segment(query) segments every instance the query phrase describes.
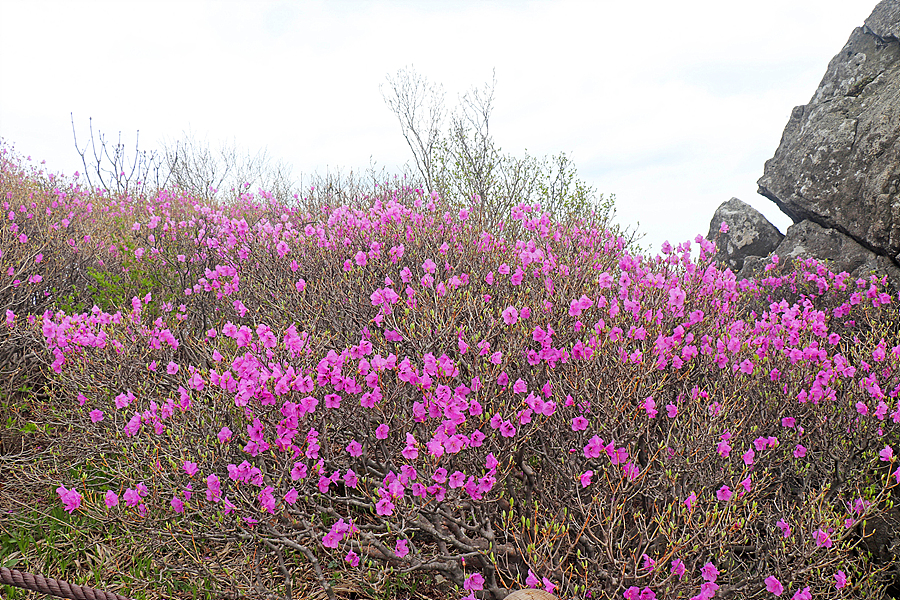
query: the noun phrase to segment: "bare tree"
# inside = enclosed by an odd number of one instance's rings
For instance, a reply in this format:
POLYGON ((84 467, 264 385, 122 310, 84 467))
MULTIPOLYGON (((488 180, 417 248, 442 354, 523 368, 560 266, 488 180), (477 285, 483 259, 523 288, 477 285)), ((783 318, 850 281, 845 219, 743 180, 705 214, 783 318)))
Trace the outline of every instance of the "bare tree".
MULTIPOLYGON (((73 116, 70 112, 74 141, 76 149, 82 160, 88 182, 91 187, 100 187, 110 193, 114 192, 124 194, 143 194, 166 186, 168 181, 167 167, 156 152, 141 151, 139 145, 139 130, 136 135, 133 161, 128 159, 125 147, 121 140, 121 131, 117 143, 111 147, 107 145, 106 137, 98 130, 96 138, 92 126, 92 119, 89 118, 90 141, 81 149, 78 145, 73 116), (88 147, 93 156, 89 158, 88 147)), ((180 161, 176 152, 167 161, 174 165, 180 161)))
POLYGON ((444 95, 442 86, 429 83, 425 77, 421 77, 411 68, 399 70, 395 78, 387 77, 390 91, 387 95, 382 87, 381 91, 385 101, 398 118, 402 133, 412 151, 416 166, 424 181, 426 189, 430 192, 435 191, 434 183, 435 171, 434 158, 441 136, 441 127, 445 112, 443 104, 444 95))
POLYGON ((445 194, 450 193, 465 201, 471 201, 477 196, 487 209, 494 211, 502 209, 496 190, 498 182, 498 169, 502 168, 503 158, 490 135, 489 122, 496 83, 495 74, 491 84, 485 84, 483 90, 473 89, 462 97, 460 107, 452 115, 450 132, 441 148, 443 152, 442 162, 445 167, 440 174, 440 191, 445 194))
POLYGON ((178 187, 200 198, 207 200, 225 197, 235 198, 248 191, 260 188, 282 202, 288 202, 298 189, 290 165, 282 161, 272 161, 264 148, 254 154, 241 151, 235 142, 223 142, 215 151, 207 140, 200 140, 190 132, 185 132, 180 140, 163 142, 165 163, 169 170, 171 182, 178 187))

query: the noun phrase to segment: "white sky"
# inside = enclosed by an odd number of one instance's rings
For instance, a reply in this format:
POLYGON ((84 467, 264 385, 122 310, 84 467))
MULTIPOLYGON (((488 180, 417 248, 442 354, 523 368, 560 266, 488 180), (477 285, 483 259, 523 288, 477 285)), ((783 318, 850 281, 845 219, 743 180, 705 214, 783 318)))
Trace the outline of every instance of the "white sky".
POLYGON ((445 87, 447 107, 453 108, 464 91, 489 81, 496 68, 497 84, 490 130, 501 149, 514 155, 570 153, 581 176, 601 192, 616 194, 619 222, 638 226, 656 251, 664 239, 676 243, 707 232, 714 209, 733 195, 757 207, 783 232, 790 222, 771 202, 755 193, 764 162, 774 154, 793 106, 809 102, 831 59, 874 8, 877 0, 673 0, 513 1, 264 1, 0 0, 0 135, 15 144, 17 152, 47 161, 47 168, 69 174, 82 168, 71 137, 70 111, 74 115, 80 143, 86 138, 89 116, 97 129, 134 147, 135 130, 140 130, 141 148, 150 149, 189 130, 213 143, 231 139, 248 151, 266 147, 270 156, 291 163, 295 174, 367 168, 371 159, 393 171, 412 159, 395 117, 385 104, 378 86, 405 65, 445 87))

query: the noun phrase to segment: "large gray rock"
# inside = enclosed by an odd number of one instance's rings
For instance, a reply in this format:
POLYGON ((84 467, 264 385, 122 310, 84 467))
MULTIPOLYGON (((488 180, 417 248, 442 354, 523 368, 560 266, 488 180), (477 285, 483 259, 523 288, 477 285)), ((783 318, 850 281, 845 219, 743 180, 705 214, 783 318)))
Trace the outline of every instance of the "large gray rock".
POLYGON ((784 237, 760 212, 737 198, 732 198, 718 207, 712 218, 707 239, 716 242, 717 250, 716 261, 726 264, 735 274, 743 268, 745 259, 750 256, 766 256, 775 249, 784 237), (722 233, 719 228, 724 221, 728 227, 727 233, 722 233))
MULTIPOLYGON (((900 269, 888 258, 874 254, 849 237, 834 229, 825 228, 810 220, 804 220, 789 227, 785 237, 774 251, 781 261, 791 261, 795 259, 815 258, 832 262, 831 269, 835 273, 845 271, 850 274, 851 279, 867 279, 872 272, 880 276, 887 275, 889 280, 895 284, 900 281, 900 269)), ((745 270, 740 273, 739 277, 749 277, 751 273, 745 272, 761 263, 757 261, 748 261, 745 270)))
POLYGON ((796 223, 808 220, 848 236, 869 250, 896 264, 900 253, 900 40, 900 0, 885 0, 879 3, 863 27, 855 29, 841 52, 833 58, 817 90, 807 105, 794 108, 774 157, 766 162, 763 177, 758 181, 759 192, 776 203, 796 223))

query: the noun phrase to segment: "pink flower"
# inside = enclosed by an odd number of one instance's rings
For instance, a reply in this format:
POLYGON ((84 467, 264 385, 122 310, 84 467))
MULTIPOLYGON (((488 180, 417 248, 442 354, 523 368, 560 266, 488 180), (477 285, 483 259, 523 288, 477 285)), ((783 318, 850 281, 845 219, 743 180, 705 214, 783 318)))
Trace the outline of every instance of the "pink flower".
POLYGON ((701 569, 701 574, 704 580, 708 582, 715 582, 719 573, 718 569, 710 562, 707 562, 701 569))
POLYGON ((629 481, 633 481, 637 478, 639 474, 639 470, 636 465, 629 461, 629 462, 623 465, 623 471, 629 481))
POLYGON ((816 543, 817 547, 821 547, 830 548, 833 544, 827 532, 820 529, 813 533, 813 537, 816 543))
POLYGON ((727 223, 723 220, 720 225, 719 232, 722 233, 726 233, 729 231, 729 227, 727 223))
POLYGON ((717 451, 722 457, 727 458, 729 455, 732 448, 727 441, 723 440, 717 444, 717 451))
POLYGON ((671 566, 671 572, 679 577, 679 579, 683 578, 686 571, 686 568, 683 562, 679 559, 673 559, 671 566))
POLYGON ((130 488, 125 491, 123 497, 128 507, 133 507, 139 504, 141 499, 138 491, 130 488))
POLYGON ((377 514, 384 516, 388 516, 392 515, 395 505, 391 502, 389 498, 381 498, 376 504, 376 510, 377 514))
POLYGON ((726 502, 730 500, 733 494, 728 485, 723 485, 717 492, 717 497, 720 501, 724 501, 726 502))
POLYGON ((356 458, 362 455, 362 447, 360 443, 354 439, 347 445, 346 449, 350 455, 356 458))
POLYGON ((297 460, 294 464, 290 474, 293 481, 295 481, 306 478, 308 472, 308 468, 306 464, 297 460))
POLYGON ((79 508, 82 501, 82 495, 73 489, 71 490, 66 489, 64 486, 60 486, 56 491, 65 505, 65 511, 71 514, 78 508, 79 508))
POLYGON ((502 313, 503 321, 508 325, 512 325, 516 323, 519 317, 518 310, 512 306, 508 306, 502 313))
POLYGON ((111 490, 108 490, 105 495, 104 499, 105 501, 105 505, 110 508, 117 506, 119 502, 119 499, 116 493, 111 490))
POLYGON ((884 462, 891 462, 894 457, 893 449, 890 445, 886 445, 884 449, 881 450, 879 454, 880 456, 880 460, 884 462))
POLYGON ((836 583, 836 589, 840 589, 846 586, 847 582, 847 578, 845 573, 841 569, 834 574, 834 576, 836 583))
POLYGON ((793 595, 792 600, 812 600, 812 596, 809 585, 802 589, 804 590, 799 590, 793 595))
POLYGON ((207 487, 206 496, 208 501, 220 502, 221 498, 220 479, 214 474, 210 474, 207 478, 207 487))
POLYGON ((123 429, 123 430, 127 437, 131 437, 137 434, 141 427, 141 416, 139 413, 135 413, 123 429))
POLYGON ((555 589, 556 586, 549 579, 545 577, 542 577, 542 581, 544 585, 544 589, 548 592, 546 593, 552 594, 555 589))
POLYGON ((688 510, 693 510, 694 504, 696 503, 697 497, 696 495, 693 491, 688 498, 683 502, 687 506, 688 510))
POLYGON ((389 431, 389 426, 386 424, 380 424, 376 429, 376 438, 382 440, 387 439, 389 431))
POLYGON ((779 596, 784 592, 783 587, 779 580, 773 576, 770 576, 765 579, 766 586, 766 590, 772 593, 777 596, 779 596))
POLYGON ((121 393, 115 397, 115 406, 120 409, 127 407, 132 399, 134 398, 130 391, 127 393, 121 393))
POLYGON ((807 449, 803 446, 798 443, 793 452, 793 456, 796 458, 801 458, 806 456, 807 449))
POLYGON ((226 426, 224 426, 217 435, 217 437, 221 443, 225 443, 231 439, 232 435, 232 431, 226 426))
POLYGON ((396 543, 395 550, 395 554, 398 558, 402 558, 409 554, 409 550, 407 545, 409 540, 403 539, 398 539, 396 543))
POLYGON ((275 512, 276 504, 273 494, 273 489, 271 486, 267 486, 259 492, 258 497, 259 502, 264 511, 272 514, 275 512))
POLYGON ((594 473, 592 470, 588 470, 580 476, 580 480, 582 487, 586 487, 590 485, 592 477, 594 473))
POLYGON ((184 471, 190 476, 192 476, 197 473, 198 468, 197 464, 193 462, 189 461, 184 461, 183 466, 184 471))
POLYGON ((746 465, 751 465, 754 463, 755 451, 751 448, 741 456, 743 460, 746 465))
POLYGON ((536 588, 540 584, 540 580, 534 574, 530 568, 528 571, 528 575, 526 579, 526 585, 532 588, 536 588))
POLYGON ((481 574, 476 572, 467 577, 464 582, 464 589, 468 591, 483 590, 484 578, 481 574))
POLYGON ((104 419, 104 415, 103 411, 99 410, 92 410, 89 414, 90 418, 93 423, 98 423, 104 419))
POLYGON ((678 407, 675 405, 670 403, 666 405, 667 414, 669 418, 674 418, 677 416, 678 412, 678 407))
POLYGON ((585 458, 595 458, 599 457, 601 452, 604 448, 604 444, 602 439, 595 435, 589 440, 588 444, 584 447, 583 451, 585 458))
POLYGON ((432 476, 432 479, 438 483, 442 483, 446 482, 447 476, 447 469, 441 467, 436 470, 432 476))
POLYGON ((295 504, 299 498, 299 494, 295 488, 291 488, 284 496, 285 502, 291 505, 295 504))
POLYGON ((352 488, 356 488, 358 483, 358 478, 355 473, 352 469, 348 469, 348 470, 344 476, 344 480, 347 485, 352 488))
POLYGON ((345 557, 345 561, 349 563, 354 567, 358 566, 360 561, 360 557, 351 549, 345 557))
POLYGON ((449 477, 449 486, 454 489, 462 487, 465 481, 465 474, 460 471, 456 471, 449 477))
POLYGON ((784 538, 790 537, 791 533, 791 528, 788 522, 781 518, 776 524, 781 530, 784 538))
POLYGON ((573 431, 581 431, 586 429, 589 423, 586 418, 582 416, 578 416, 572 420, 571 427, 573 431))

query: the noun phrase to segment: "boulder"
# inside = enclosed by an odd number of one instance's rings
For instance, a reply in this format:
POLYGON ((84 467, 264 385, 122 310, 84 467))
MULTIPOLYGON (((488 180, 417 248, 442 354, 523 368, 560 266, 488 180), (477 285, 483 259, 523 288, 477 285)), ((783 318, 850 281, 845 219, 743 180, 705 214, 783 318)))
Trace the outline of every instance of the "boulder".
POLYGON ((896 266, 900 263, 900 39, 900 0, 882 0, 862 26, 855 29, 843 49, 832 60, 817 90, 808 104, 794 108, 774 157, 766 162, 763 175, 758 182, 760 193, 770 199, 797 224, 808 222, 836 233, 826 236, 806 224, 794 236, 802 234, 805 246, 796 240, 781 242, 790 245, 792 254, 798 255, 800 247, 836 255, 836 248, 828 249, 818 242, 831 241, 843 248, 854 247, 854 258, 844 258, 843 263, 856 265, 852 271, 874 262, 896 266), (848 243, 845 238, 853 240, 862 250, 848 243), (863 252, 869 252, 873 257, 863 259, 863 252))
POLYGON ((776 248, 785 236, 759 212, 751 206, 736 198, 732 198, 718 207, 711 221, 707 239, 715 241, 717 248, 716 261, 725 264, 736 273, 742 270, 746 258, 752 256, 766 256, 776 248), (729 230, 724 233, 719 230, 723 222, 727 224, 729 230))
POLYGON ((505 600, 557 600, 557 597, 545 591, 537 589, 522 589, 513 592, 506 596, 505 600))
MULTIPOLYGON (((788 228, 787 233, 774 252, 782 261, 796 259, 815 258, 832 262, 831 270, 835 272, 847 271, 853 280, 860 279, 867 279, 872 272, 880 276, 886 275, 895 287, 900 280, 900 269, 891 260, 873 253, 848 236, 834 229, 829 229, 809 220, 804 220, 788 228)), ((745 278, 753 274, 749 271, 759 265, 761 261, 748 261, 745 270, 739 274, 738 278, 745 278)))

